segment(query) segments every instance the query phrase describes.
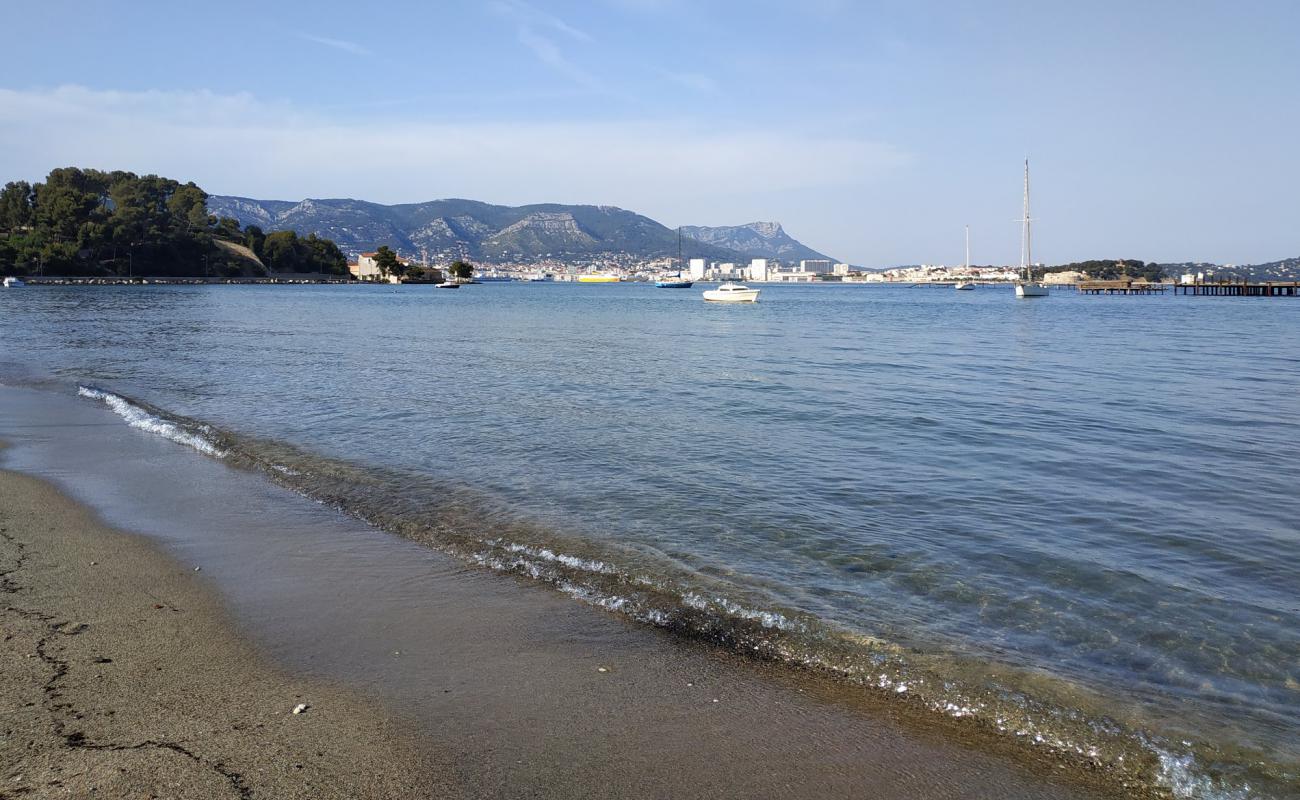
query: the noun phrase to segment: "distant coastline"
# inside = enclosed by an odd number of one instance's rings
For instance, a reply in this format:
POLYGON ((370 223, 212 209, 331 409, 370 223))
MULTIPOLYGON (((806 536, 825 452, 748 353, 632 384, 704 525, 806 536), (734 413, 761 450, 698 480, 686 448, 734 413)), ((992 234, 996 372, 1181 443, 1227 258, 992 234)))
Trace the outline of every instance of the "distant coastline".
POLYGON ((260 285, 357 284, 357 281, 345 278, 286 275, 278 276, 235 278, 213 278, 170 276, 114 277, 66 276, 30 276, 24 279, 29 286, 129 286, 152 285, 260 285))

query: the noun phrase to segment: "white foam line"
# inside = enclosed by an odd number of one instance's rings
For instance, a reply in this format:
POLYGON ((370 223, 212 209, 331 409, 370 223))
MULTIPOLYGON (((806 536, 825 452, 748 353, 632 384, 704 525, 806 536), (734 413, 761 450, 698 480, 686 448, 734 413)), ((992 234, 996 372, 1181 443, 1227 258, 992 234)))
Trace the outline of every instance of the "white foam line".
POLYGON ((149 413, 120 396, 91 387, 79 386, 78 391, 79 396, 102 401, 113 411, 123 418, 128 425, 163 437, 177 443, 188 446, 207 455, 223 459, 227 453, 203 437, 185 430, 177 424, 149 413))
POLYGON ((762 611, 750 609, 721 596, 714 597, 711 604, 709 600, 691 591, 682 597, 683 603, 692 608, 704 611, 714 610, 714 606, 731 616, 757 622, 765 628, 781 630, 800 630, 804 627, 776 612, 762 611))
POLYGON ((589 572, 604 574, 618 574, 614 568, 602 561, 587 560, 564 554, 558 554, 546 548, 537 548, 509 542, 504 548, 508 551, 514 553, 521 553, 548 561, 561 564, 568 567, 589 572))

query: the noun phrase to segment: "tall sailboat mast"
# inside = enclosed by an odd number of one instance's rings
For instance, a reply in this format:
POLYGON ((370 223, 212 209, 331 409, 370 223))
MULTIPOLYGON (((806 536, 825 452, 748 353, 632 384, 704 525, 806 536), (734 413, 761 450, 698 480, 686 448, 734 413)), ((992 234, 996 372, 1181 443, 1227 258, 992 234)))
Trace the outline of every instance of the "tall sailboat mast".
POLYGON ((1045 297, 1049 295, 1049 289, 1046 283, 1046 274, 1043 282, 1037 283, 1033 280, 1032 244, 1029 187, 1029 163, 1027 158, 1025 162, 1024 185, 1024 205, 1022 221, 1022 233, 1021 266, 1023 277, 1017 281, 1015 289, 1017 297, 1045 297))
POLYGON ((965 271, 969 274, 970 264, 970 233, 969 228, 971 227, 967 224, 965 227, 965 271))
POLYGON ((1024 207, 1022 225, 1022 242, 1021 267, 1027 283, 1032 280, 1032 272, 1031 225, 1029 191, 1029 163, 1027 157, 1025 161, 1024 186, 1024 207))
POLYGON ((682 229, 680 225, 677 230, 677 260, 676 265, 679 278, 680 277, 682 266, 682 229))

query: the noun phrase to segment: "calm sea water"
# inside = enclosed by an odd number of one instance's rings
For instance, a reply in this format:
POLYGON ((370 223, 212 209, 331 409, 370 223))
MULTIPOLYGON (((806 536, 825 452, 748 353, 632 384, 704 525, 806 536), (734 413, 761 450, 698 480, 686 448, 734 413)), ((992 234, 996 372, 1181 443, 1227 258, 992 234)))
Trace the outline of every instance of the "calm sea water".
POLYGON ((490 567, 532 576, 619 613, 766 657, 799 661, 1062 753, 1112 766, 1142 762, 1151 779, 1186 796, 1283 795, 1295 789, 1300 761, 1300 543, 1300 303, 1284 299, 1073 296, 1016 302, 1009 288, 768 287, 756 306, 705 305, 696 290, 673 291, 638 285, 493 284, 440 293, 429 287, 40 287, 0 292, 0 361, 9 381, 50 377, 67 390, 118 403, 129 421, 202 445, 384 526, 490 567))

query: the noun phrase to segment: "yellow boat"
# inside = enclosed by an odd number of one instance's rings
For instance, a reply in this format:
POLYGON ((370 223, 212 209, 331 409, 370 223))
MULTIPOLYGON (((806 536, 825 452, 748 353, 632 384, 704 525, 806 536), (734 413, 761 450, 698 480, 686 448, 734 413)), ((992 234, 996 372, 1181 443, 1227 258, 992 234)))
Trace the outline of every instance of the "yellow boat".
POLYGON ((584 274, 578 276, 577 280, 581 283, 614 283, 620 281, 620 277, 612 274, 584 274))

